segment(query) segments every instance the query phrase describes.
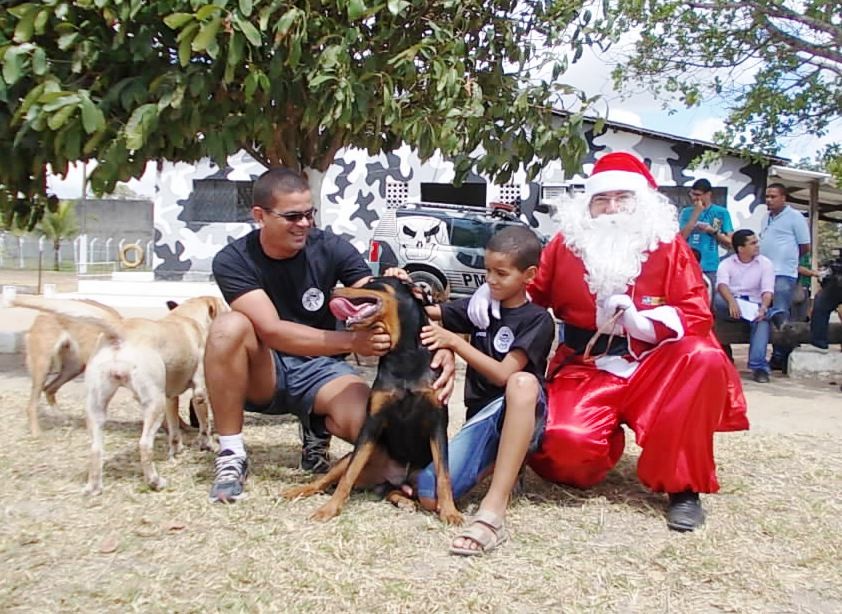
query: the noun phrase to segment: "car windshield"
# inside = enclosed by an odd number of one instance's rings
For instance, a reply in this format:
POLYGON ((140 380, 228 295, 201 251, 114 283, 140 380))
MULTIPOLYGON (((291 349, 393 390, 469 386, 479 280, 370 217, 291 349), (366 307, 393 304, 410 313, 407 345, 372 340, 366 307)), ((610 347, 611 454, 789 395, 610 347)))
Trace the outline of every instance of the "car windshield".
POLYGON ((481 249, 485 247, 491 236, 503 228, 513 225, 508 222, 490 222, 467 218, 454 218, 451 222, 452 223, 451 238, 451 245, 455 247, 481 249))

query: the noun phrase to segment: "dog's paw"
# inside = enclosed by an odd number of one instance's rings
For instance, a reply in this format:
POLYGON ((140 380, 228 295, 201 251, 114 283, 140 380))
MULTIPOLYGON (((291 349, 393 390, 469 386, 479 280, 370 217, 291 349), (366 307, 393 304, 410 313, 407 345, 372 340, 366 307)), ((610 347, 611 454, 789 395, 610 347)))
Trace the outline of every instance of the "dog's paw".
POLYGON ((460 526, 464 524, 465 520, 464 516, 458 510, 454 509, 451 511, 439 510, 439 516, 440 520, 446 524, 451 525, 460 526))
POLYGON ((93 484, 89 483, 82 489, 82 494, 87 497, 102 495, 102 484, 93 484))
POLYGON ((201 451, 208 451, 215 452, 216 450, 213 440, 206 435, 201 433, 196 439, 194 443, 197 448, 201 451))
POLYGON ((290 500, 298 498, 312 496, 319 493, 319 489, 313 487, 309 484, 300 486, 287 489, 281 492, 280 496, 285 499, 290 500))
POLYGON ((317 521, 327 521, 337 516, 340 510, 335 506, 330 503, 324 505, 311 514, 310 519, 317 521))
POLYGON ((385 496, 385 500, 401 510, 407 512, 413 512, 417 511, 417 503, 400 490, 392 490, 385 496))
POLYGON ((157 476, 153 479, 149 480, 148 485, 152 490, 157 491, 163 490, 167 485, 166 479, 160 476, 157 476))

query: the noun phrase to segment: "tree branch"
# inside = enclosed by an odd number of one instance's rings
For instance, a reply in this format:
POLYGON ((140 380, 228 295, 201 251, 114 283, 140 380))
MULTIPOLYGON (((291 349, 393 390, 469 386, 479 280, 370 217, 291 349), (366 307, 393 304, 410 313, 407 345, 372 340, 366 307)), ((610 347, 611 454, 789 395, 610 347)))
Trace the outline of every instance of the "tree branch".
POLYGON ((838 44, 842 44, 842 31, 833 24, 812 18, 795 12, 783 6, 771 3, 762 3, 749 1, 747 2, 713 3, 703 2, 688 2, 687 6, 691 8, 716 12, 724 10, 739 10, 744 9, 767 16, 777 17, 805 25, 815 30, 821 31, 831 35, 838 44))
POLYGON ((832 48, 819 46, 809 43, 801 38, 790 34, 784 31, 767 20, 765 20, 765 26, 771 38, 776 39, 785 44, 793 48, 793 50, 812 54, 812 55, 823 58, 838 65, 842 66, 842 53, 832 48))

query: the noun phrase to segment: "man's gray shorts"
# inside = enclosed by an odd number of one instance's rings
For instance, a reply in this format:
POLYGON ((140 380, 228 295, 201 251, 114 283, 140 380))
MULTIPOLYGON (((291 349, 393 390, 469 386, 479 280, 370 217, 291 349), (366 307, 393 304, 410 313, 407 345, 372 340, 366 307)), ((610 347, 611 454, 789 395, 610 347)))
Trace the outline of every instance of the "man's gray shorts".
POLYGON ((336 378, 346 375, 357 375, 356 371, 344 359, 332 357, 305 357, 284 355, 272 350, 276 377, 276 390, 274 398, 268 404, 258 405, 247 401, 245 407, 246 411, 272 415, 287 414, 296 415, 304 426, 309 426, 310 418, 316 396, 321 387, 336 378))

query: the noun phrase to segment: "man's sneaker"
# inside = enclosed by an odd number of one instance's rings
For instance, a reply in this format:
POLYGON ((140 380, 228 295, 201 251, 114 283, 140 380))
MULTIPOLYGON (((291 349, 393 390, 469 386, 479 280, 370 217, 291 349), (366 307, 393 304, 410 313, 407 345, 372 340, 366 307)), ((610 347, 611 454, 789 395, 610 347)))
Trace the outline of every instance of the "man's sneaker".
POLYGON ((673 530, 683 532, 693 531, 704 523, 705 518, 705 514, 700 502, 699 495, 691 491, 685 491, 680 493, 670 493, 667 517, 667 527, 673 530))
POLYGON ((772 356, 769 361, 770 370, 776 370, 780 371, 785 374, 787 374, 787 361, 780 357, 776 356, 772 356))
POLYGON ((237 455, 231 450, 223 450, 215 457, 215 475, 213 484, 210 490, 209 498, 210 502, 233 502, 245 497, 244 485, 248 475, 248 460, 246 456, 237 455))
POLYGON ((765 370, 761 369, 754 369, 752 376, 753 380, 758 383, 768 383, 770 380, 769 374, 765 370))
POLYGON ((302 450, 299 468, 315 473, 326 473, 330 467, 329 449, 331 440, 331 435, 324 424, 324 418, 312 415, 309 428, 305 428, 303 424, 299 423, 299 432, 302 443, 302 450))

